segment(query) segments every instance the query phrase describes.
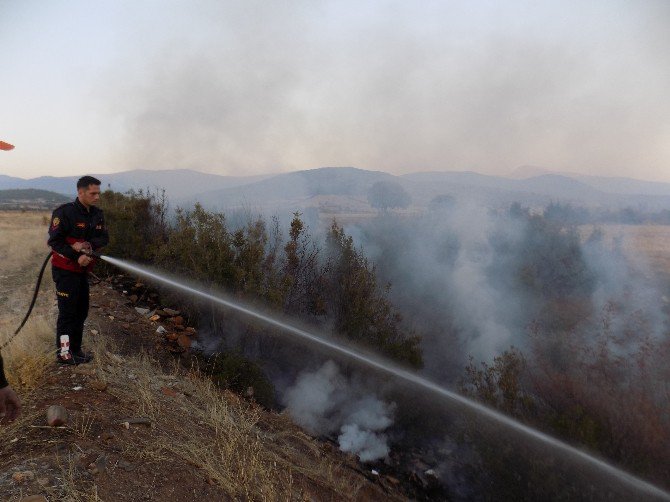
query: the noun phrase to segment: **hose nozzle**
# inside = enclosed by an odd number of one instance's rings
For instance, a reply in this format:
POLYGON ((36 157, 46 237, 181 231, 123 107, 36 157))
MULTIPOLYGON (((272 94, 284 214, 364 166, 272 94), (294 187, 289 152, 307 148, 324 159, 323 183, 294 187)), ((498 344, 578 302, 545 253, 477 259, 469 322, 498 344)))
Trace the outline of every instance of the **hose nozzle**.
POLYGON ((84 254, 90 257, 100 258, 101 256, 99 253, 95 252, 90 248, 82 248, 80 252, 82 254, 84 254))

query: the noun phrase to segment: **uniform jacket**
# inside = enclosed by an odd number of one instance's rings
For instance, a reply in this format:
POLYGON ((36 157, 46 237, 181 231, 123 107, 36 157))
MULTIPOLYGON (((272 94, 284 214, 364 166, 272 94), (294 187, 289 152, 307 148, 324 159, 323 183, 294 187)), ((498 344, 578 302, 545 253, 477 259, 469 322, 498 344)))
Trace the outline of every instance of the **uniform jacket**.
POLYGON ((62 205, 53 211, 49 233, 48 245, 52 248, 52 266, 79 273, 85 273, 93 268, 95 260, 86 267, 81 267, 77 261, 80 255, 72 249, 71 244, 78 242, 89 242, 95 251, 107 245, 109 240, 108 233, 105 225, 103 211, 95 206, 90 206, 88 211, 78 198, 73 201, 62 205))

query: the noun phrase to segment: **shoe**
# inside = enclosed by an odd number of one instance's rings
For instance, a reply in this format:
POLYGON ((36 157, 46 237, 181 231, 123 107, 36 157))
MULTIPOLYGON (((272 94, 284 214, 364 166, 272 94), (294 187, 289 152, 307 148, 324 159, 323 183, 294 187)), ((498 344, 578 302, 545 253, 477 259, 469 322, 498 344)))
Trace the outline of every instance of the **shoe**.
POLYGON ((58 352, 56 357, 57 363, 64 365, 76 365, 78 364, 75 359, 71 352, 67 351, 69 352, 64 353, 58 352))
POLYGON ((93 358, 92 354, 86 353, 82 350, 80 349, 79 351, 71 353, 76 364, 85 364, 91 362, 93 358))

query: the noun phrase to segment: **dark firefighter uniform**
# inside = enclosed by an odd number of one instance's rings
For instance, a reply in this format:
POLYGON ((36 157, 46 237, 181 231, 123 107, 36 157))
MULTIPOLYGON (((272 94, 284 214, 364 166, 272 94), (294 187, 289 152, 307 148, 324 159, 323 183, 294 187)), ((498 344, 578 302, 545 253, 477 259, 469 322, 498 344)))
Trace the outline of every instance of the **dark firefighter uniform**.
POLYGON ((60 348, 61 335, 69 335, 70 353, 79 353, 81 349, 84 322, 88 314, 89 302, 89 287, 87 273, 94 267, 94 260, 86 267, 81 267, 77 261, 81 254, 72 249, 71 244, 78 242, 89 242, 94 252, 108 244, 109 239, 103 216, 103 210, 91 205, 88 209, 77 199, 54 210, 49 231, 48 245, 52 248, 52 273, 56 288, 59 314, 57 320, 56 347, 60 348))

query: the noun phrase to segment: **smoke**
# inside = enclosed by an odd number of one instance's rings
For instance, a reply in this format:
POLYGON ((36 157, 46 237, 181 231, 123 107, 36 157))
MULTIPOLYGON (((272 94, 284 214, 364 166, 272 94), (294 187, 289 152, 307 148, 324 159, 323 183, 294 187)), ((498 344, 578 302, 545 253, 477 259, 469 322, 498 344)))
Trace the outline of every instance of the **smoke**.
POLYGON ((646 335, 657 341, 666 334, 668 326, 667 310, 663 298, 663 276, 655 271, 649 257, 635 240, 635 228, 616 228, 607 234, 595 228, 583 245, 585 261, 598 279, 592 298, 595 307, 601 309, 609 324, 609 328, 621 344, 629 350, 636 348, 636 343, 646 335), (632 331, 636 336, 629 336, 632 331))
POLYGON ((663 303, 661 286, 629 235, 617 249, 611 235, 607 240, 582 236, 553 222, 504 209, 494 210, 462 200, 446 209, 406 218, 385 216, 347 228, 377 268, 382 283, 391 283, 390 297, 393 303, 403 315, 405 326, 422 336, 426 374, 443 382, 456 382, 469 356, 488 362, 512 346, 525 351, 530 348, 529 326, 539 323, 544 332, 577 331, 585 341, 593 339, 606 314, 613 337, 628 341, 629 352, 639 346, 645 332, 658 339, 667 328, 667 313, 663 303))
POLYGON ((264 173, 331 165, 351 165, 395 172, 438 169, 473 169, 502 173, 527 163, 553 168, 624 174, 634 165, 639 176, 657 177, 667 159, 666 126, 660 119, 669 108, 663 92, 667 86, 667 61, 657 51, 666 36, 659 26, 651 31, 644 8, 611 9, 609 5, 532 6, 519 2, 500 7, 485 1, 465 4, 436 2, 414 5, 391 2, 343 3, 293 2, 290 7, 249 2, 200 2, 196 8, 173 3, 162 23, 155 23, 155 11, 143 8, 136 19, 122 18, 133 27, 124 43, 134 44, 108 72, 98 91, 111 104, 104 117, 115 116, 121 138, 117 164, 127 168, 187 167, 220 174, 264 173), (162 38, 148 28, 156 24, 166 25, 174 38, 162 38))
POLYGON ((452 206, 447 210, 404 219, 386 216, 347 229, 375 265, 383 283, 391 283, 390 297, 393 303, 403 315, 406 327, 415 330, 423 339, 423 350, 426 372, 441 381, 453 381, 459 377, 468 355, 484 360, 490 359, 512 345, 522 344, 522 335, 535 307, 533 299, 514 282, 516 261, 514 250, 523 241, 524 225, 521 221, 493 213, 485 206, 464 202, 452 206))
POLYGON ((386 403, 365 389, 364 383, 356 378, 346 378, 335 363, 329 360, 316 371, 301 373, 297 378, 294 385, 285 390, 282 398, 288 412, 296 422, 313 434, 330 436, 337 433, 340 450, 358 455, 362 461, 366 462, 386 457, 389 451, 388 438, 384 431, 392 425, 395 405, 386 403))

